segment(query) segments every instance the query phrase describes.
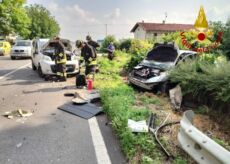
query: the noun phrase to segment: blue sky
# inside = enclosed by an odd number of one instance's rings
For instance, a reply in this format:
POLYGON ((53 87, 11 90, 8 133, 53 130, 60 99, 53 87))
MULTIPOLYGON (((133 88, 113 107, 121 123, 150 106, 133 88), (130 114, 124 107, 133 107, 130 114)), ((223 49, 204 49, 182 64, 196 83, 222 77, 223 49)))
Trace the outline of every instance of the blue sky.
POLYGON ((203 4, 208 21, 217 21, 219 20, 225 22, 230 14, 230 5, 229 0, 193 0, 188 1, 182 0, 115 0, 27 0, 28 4, 35 4, 33 3, 41 4, 47 8, 57 20, 59 22, 61 29, 61 36, 75 41, 77 39, 85 39, 86 34, 90 34, 95 40, 104 38, 106 31, 105 24, 107 24, 107 33, 114 35, 119 39, 129 37, 133 37, 133 34, 129 32, 136 22, 144 20, 146 22, 162 22, 166 11, 168 16, 166 22, 169 23, 190 23, 194 24, 196 18, 200 7, 203 4))

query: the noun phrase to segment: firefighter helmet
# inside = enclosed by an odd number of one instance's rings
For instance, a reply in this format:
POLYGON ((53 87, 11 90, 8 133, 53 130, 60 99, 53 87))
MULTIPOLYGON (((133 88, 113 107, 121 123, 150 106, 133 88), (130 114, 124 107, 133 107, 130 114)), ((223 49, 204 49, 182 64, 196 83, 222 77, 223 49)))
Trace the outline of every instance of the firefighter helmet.
POLYGON ((87 42, 88 41, 92 40, 91 36, 89 35, 87 35, 86 38, 87 42))
POLYGON ((82 46, 83 42, 81 40, 77 40, 76 43, 76 47, 79 48, 82 46))

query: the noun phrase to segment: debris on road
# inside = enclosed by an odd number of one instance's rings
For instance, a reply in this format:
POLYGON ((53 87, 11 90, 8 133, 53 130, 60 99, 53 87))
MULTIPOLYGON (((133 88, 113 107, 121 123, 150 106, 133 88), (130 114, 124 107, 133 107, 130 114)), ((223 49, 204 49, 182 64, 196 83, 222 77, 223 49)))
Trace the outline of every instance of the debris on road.
POLYGON ((18 148, 20 148, 22 145, 22 143, 19 143, 15 146, 18 148))
POLYGON ((93 91, 85 90, 81 90, 75 93, 75 97, 79 97, 83 99, 88 101, 89 102, 95 102, 100 100, 100 94, 98 90, 91 90, 93 91))
POLYGON ((89 102, 88 101, 84 99, 80 98, 75 98, 71 100, 73 101, 72 102, 77 105, 85 104, 89 102))
POLYGON ((135 120, 128 119, 128 128, 133 132, 143 133, 147 133, 148 131, 148 127, 145 120, 137 121, 133 121, 135 120))
POLYGON ((100 96, 99 91, 95 90, 91 90, 91 91, 84 89, 80 89, 76 91, 78 92, 72 93, 68 93, 70 92, 65 93, 64 96, 69 97, 73 97, 72 102, 73 103, 69 102, 57 108, 59 109, 86 119, 88 119, 102 112, 102 109, 91 103, 100 100, 100 96))
POLYGON ((8 119, 12 119, 16 117, 29 117, 33 115, 33 114, 34 113, 23 110, 19 109, 14 111, 9 112, 5 112, 3 116, 7 117, 8 119))
POLYGON ((182 101, 182 93, 181 88, 178 84, 177 86, 169 91, 171 103, 173 109, 176 110, 180 110, 182 101))
POLYGON ((65 93, 64 96, 67 97, 74 97, 76 95, 73 93, 65 93))
POLYGON ((98 108, 96 105, 89 103, 82 105, 75 105, 72 103, 69 103, 65 104, 57 108, 59 109, 72 114, 80 117, 85 119, 89 119, 98 114, 102 112, 102 109, 98 108))

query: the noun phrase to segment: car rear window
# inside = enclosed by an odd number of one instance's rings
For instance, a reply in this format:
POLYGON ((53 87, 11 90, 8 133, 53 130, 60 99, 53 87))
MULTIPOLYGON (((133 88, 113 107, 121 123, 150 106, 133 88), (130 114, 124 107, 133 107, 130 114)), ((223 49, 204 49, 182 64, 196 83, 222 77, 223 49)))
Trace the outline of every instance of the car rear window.
POLYGON ((176 59, 178 54, 176 49, 175 49, 171 47, 157 47, 150 51, 147 55, 146 60, 153 60, 159 62, 174 62, 176 59))

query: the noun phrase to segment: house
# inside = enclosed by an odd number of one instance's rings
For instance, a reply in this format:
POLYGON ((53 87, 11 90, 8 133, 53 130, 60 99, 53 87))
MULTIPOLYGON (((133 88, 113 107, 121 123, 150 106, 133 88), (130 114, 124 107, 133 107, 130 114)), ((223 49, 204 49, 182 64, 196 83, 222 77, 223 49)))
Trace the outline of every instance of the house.
POLYGON ((133 28, 132 28, 131 32, 135 33, 134 34, 134 38, 137 39, 145 40, 154 38, 158 39, 162 34, 166 34, 172 32, 181 31, 185 31, 193 28, 195 26, 191 24, 180 24, 162 23, 153 23, 137 22, 133 28))

